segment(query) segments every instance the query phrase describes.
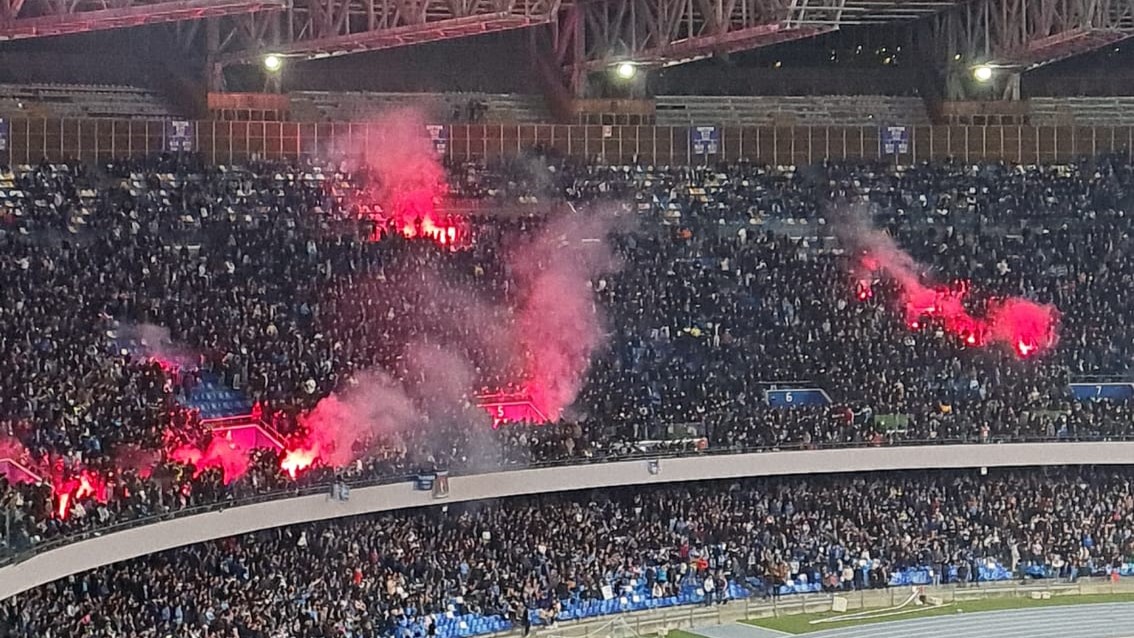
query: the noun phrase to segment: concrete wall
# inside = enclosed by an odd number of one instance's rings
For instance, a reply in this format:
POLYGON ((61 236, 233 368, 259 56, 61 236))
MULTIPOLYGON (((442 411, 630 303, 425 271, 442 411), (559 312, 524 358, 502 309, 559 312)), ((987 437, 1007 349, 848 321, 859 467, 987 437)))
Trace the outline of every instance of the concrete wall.
MULTIPOLYGON (((1134 464, 1134 442, 1092 443, 1036 443, 993 445, 960 445, 777 452, 663 459, 658 474, 651 474, 645 460, 499 472, 450 478, 450 501, 465 501, 608 487, 747 477, 889 470, 916 470, 995 467, 1134 464)), ((382 511, 424 506, 437 502, 430 492, 416 491, 410 482, 355 489, 346 503, 323 495, 305 496, 243 506, 148 525, 82 541, 38 554, 28 560, 0 569, 0 600, 71 574, 139 556, 204 541, 286 525, 382 511)))

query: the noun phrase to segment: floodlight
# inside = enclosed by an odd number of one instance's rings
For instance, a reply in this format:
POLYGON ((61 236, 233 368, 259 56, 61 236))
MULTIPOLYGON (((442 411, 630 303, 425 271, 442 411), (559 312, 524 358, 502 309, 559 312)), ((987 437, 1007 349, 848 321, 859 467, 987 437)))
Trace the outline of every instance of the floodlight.
POLYGON ((270 54, 264 57, 263 62, 265 69, 270 72, 277 72, 282 68, 283 62, 281 56, 274 54, 270 54))

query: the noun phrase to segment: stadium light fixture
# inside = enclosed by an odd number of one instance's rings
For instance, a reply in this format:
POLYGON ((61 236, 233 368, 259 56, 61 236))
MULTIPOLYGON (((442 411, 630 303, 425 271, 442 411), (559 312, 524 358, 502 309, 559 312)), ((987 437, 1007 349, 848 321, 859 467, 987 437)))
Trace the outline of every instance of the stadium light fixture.
POLYGON ((266 70, 272 73, 278 72, 282 68, 283 62, 282 57, 276 54, 268 54, 263 59, 263 65, 266 70))
POLYGON ((616 66, 615 71, 618 77, 623 80, 630 80, 636 75, 637 71, 636 66, 630 62, 622 62, 616 66))
POLYGON ((993 75, 993 70, 991 66, 985 65, 979 65, 974 68, 972 73, 975 80, 981 83, 986 83, 992 79, 993 75))

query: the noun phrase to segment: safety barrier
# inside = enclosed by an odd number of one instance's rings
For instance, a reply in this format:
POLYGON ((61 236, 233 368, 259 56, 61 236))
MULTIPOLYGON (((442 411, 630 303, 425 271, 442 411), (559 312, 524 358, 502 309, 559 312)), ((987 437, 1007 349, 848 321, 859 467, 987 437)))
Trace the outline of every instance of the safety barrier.
MULTIPOLYGON (((770 164, 803 165, 830 159, 893 159, 882 147, 879 126, 801 126, 719 127, 719 154, 707 157, 694 153, 689 127, 525 124, 472 124, 448 126, 445 154, 453 160, 484 159, 512 155, 538 145, 572 157, 603 160, 611 163, 696 164, 708 161, 746 159, 770 164)), ((15 119, 9 122, 7 161, 18 164, 75 159, 94 161, 164 152, 172 146, 195 149, 214 164, 227 164, 255 158, 276 159, 335 155, 356 150, 377 141, 380 130, 376 126, 355 122, 332 123, 212 121, 190 122, 177 140, 169 139, 171 127, 169 121, 96 119, 85 120, 15 119)), ((964 161, 1001 160, 1027 164, 1069 160, 1077 157, 1134 150, 1134 126, 910 126, 908 132, 908 152, 897 156, 902 163, 953 158, 964 161)), ((5 162, 5 152, 0 149, 0 163, 5 162)))
MULTIPOLYGON (((917 470, 997 467, 1134 464, 1134 442, 1086 442, 1078 443, 1025 443, 994 445, 961 445, 770 452, 713 456, 711 461, 701 456, 670 458, 659 461, 640 460, 495 472, 451 478, 447 501, 467 501, 587 489, 748 477, 895 470, 917 470)), ((433 492, 417 490, 409 481, 353 490, 348 501, 331 498, 327 493, 258 503, 144 525, 72 543, 33 555, 26 560, 0 568, 0 600, 69 575, 139 556, 199 542, 298 523, 437 504, 433 492)))

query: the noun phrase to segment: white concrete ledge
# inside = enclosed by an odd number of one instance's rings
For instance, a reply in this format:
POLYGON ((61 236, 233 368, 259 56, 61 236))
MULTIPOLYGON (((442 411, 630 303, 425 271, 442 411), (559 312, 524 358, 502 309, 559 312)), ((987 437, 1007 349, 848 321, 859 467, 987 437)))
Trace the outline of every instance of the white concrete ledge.
MULTIPOLYGON (((775 452, 685 457, 662 459, 658 474, 650 474, 647 461, 640 460, 509 471, 451 477, 447 502, 476 500, 596 488, 747 477, 891 470, 919 470, 992 467, 1134 464, 1134 442, 1091 442, 1083 443, 1020 443, 1014 444, 918 446, 775 452)), ((0 601, 47 582, 116 562, 186 545, 286 525, 438 503, 429 492, 415 490, 410 481, 353 490, 347 503, 321 495, 286 498, 159 522, 76 542, 35 555, 27 560, 0 569, 0 601)))

